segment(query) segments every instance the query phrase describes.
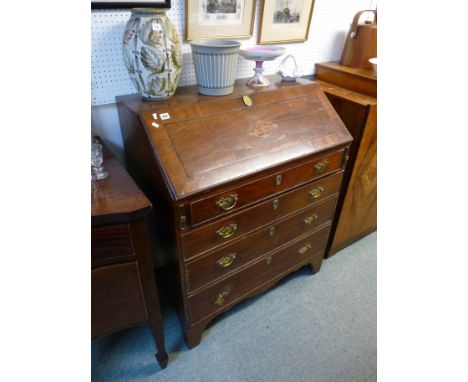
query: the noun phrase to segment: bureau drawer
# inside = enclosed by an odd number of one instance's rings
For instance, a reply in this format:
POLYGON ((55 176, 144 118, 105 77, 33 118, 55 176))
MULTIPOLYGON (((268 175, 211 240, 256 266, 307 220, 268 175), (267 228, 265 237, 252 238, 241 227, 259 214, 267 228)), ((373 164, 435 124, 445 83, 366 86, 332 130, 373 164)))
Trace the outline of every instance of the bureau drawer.
POLYGON ((193 324, 239 301, 250 292, 261 286, 270 280, 283 274, 289 270, 302 263, 306 263, 312 256, 323 256, 325 249, 330 228, 329 224, 309 235, 282 247, 276 251, 264 256, 250 266, 190 297, 188 301, 191 319, 193 324))
POLYGON ((330 222, 332 218, 338 196, 334 196, 291 216, 266 226, 231 243, 214 252, 186 264, 187 291, 191 292, 221 277, 225 276, 266 253, 271 251, 284 244, 308 233, 316 229, 325 223, 330 222))
POLYGON ((230 212, 251 204, 288 189, 307 182, 313 179, 340 169, 343 163, 344 149, 333 153, 313 160, 293 168, 286 169, 275 174, 232 189, 216 195, 211 196, 195 201, 191 203, 191 222, 194 226, 213 218, 230 212))
POLYGON ((182 235, 182 243, 184 256, 187 260, 197 255, 236 239, 245 234, 272 221, 283 217, 295 212, 324 199, 338 192, 340 187, 343 171, 339 172, 314 182, 261 203, 253 207, 199 228, 182 235), (233 234, 225 238, 220 237, 223 227, 228 228, 223 231, 229 233, 229 228, 232 227, 233 234))
POLYGON ((126 224, 117 224, 119 225, 114 225, 92 228, 91 233, 91 251, 92 267, 103 265, 109 262, 119 262, 135 260, 134 255, 134 250, 129 230, 129 226, 126 224))

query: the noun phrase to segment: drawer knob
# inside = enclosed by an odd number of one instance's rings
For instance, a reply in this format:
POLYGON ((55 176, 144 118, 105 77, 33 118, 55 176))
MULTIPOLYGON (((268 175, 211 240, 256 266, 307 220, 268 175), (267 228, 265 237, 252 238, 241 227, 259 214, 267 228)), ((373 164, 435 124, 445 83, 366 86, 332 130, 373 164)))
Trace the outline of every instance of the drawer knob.
POLYGON ((318 216, 317 214, 312 214, 312 215, 305 218, 303 220, 305 224, 310 225, 316 220, 317 220, 318 216))
POLYGON ((220 266, 224 268, 225 268, 231 265, 236 258, 236 254, 234 253, 233 253, 226 256, 220 258, 216 263, 220 266))
POLYGON ((268 231, 269 236, 273 236, 275 232, 275 227, 273 226, 269 228, 268 231))
POLYGON ((324 191, 324 187, 320 186, 310 191, 309 192, 309 196, 311 196, 313 198, 318 198, 324 191))
POLYGON ((311 245, 310 244, 306 244, 306 245, 302 247, 298 250, 298 254, 303 255, 310 249, 311 249, 311 245))
POLYGON ((277 175, 275 179, 275 185, 277 185, 277 186, 281 184, 282 182, 282 175, 277 175))
POLYGON ((215 299, 214 304, 220 307, 224 305, 225 299, 225 297, 229 295, 229 291, 226 290, 219 293, 218 294, 215 299))
POLYGON ((272 256, 267 256, 266 261, 267 265, 270 265, 272 261, 272 256))
POLYGON ((216 206, 221 208, 224 210, 229 210, 233 208, 236 204, 238 199, 238 195, 236 194, 230 194, 229 196, 222 198, 216 202, 216 206))
POLYGON ((230 224, 227 226, 225 226, 217 230, 216 232, 221 238, 225 239, 231 236, 236 232, 237 228, 237 224, 230 224))
POLYGON ((279 205, 279 199, 275 199, 274 201, 273 199, 273 208, 274 210, 278 209, 279 205))
POLYGON ((327 160, 323 160, 325 161, 320 162, 314 166, 316 172, 318 173, 322 173, 328 166, 330 162, 327 160))

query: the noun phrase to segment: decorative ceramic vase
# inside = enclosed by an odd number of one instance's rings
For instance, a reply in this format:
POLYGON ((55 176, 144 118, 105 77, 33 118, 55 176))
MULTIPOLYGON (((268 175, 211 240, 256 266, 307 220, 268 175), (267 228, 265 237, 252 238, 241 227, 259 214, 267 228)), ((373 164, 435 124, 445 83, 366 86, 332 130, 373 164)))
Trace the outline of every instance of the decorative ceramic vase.
POLYGON ((272 47, 256 46, 254 47, 245 48, 240 50, 239 54, 246 59, 255 61, 256 65, 254 69, 255 75, 247 81, 247 85, 254 88, 259 88, 269 86, 270 82, 267 77, 264 77, 262 73, 264 72, 263 63, 265 61, 269 61, 273 60, 285 53, 285 47, 272 47))
POLYGON ((232 93, 237 71, 238 52, 241 44, 237 41, 223 40, 200 40, 190 42, 198 90, 200 94, 212 96, 220 96, 232 93))
POLYGON ((123 52, 125 64, 131 79, 137 91, 146 99, 166 99, 172 96, 175 92, 179 82, 182 69, 182 43, 173 25, 165 13, 165 9, 141 8, 131 9, 131 16, 126 26, 123 37, 123 52))

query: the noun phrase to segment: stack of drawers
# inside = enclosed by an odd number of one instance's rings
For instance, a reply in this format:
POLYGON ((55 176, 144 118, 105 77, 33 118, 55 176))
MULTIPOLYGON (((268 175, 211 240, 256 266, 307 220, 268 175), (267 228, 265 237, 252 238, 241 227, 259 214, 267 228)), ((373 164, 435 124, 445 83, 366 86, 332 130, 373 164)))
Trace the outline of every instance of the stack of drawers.
POLYGON ((244 299, 270 287, 287 274, 307 264, 316 272, 320 267, 327 243, 346 163, 351 137, 318 85, 306 81, 288 84, 273 80, 273 86, 257 92, 238 84, 233 94, 226 97, 205 97, 196 94, 196 88, 181 89, 170 101, 145 103, 132 96, 119 97, 118 104, 125 147, 126 159, 130 172, 143 183, 154 204, 167 206, 167 213, 160 213, 159 220, 167 223, 172 251, 165 271, 161 272, 172 300, 176 303, 183 322, 188 348, 197 345, 206 326, 214 317, 244 299), (249 96, 249 102, 242 103, 249 96))
POLYGON ((235 303, 264 284, 285 274, 292 268, 311 262, 315 271, 319 269, 324 252, 342 178, 343 149, 331 155, 288 170, 283 173, 258 180, 220 194, 194 201, 191 205, 193 228, 181 233, 180 238, 183 250, 186 285, 190 317, 196 323, 235 303), (319 180, 309 181, 320 176, 319 180))

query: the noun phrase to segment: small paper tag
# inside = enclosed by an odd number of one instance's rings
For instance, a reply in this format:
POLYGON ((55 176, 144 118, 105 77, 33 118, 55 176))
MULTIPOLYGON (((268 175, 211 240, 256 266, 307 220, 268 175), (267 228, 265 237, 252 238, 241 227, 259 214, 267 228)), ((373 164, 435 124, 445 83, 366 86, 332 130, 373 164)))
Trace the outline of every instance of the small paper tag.
POLYGON ((153 119, 157 120, 158 118, 158 114, 157 113, 153 113, 152 115, 153 119))
POLYGON ((162 113, 158 116, 162 119, 160 120, 165 120, 170 119, 170 117, 169 113, 162 113))
POLYGON ((152 26, 153 31, 161 31, 162 29, 161 25, 159 23, 155 22, 154 23, 153 21, 152 26))
POLYGON ((159 128, 160 125, 158 123, 154 122, 152 122, 152 126, 156 128, 159 128))

